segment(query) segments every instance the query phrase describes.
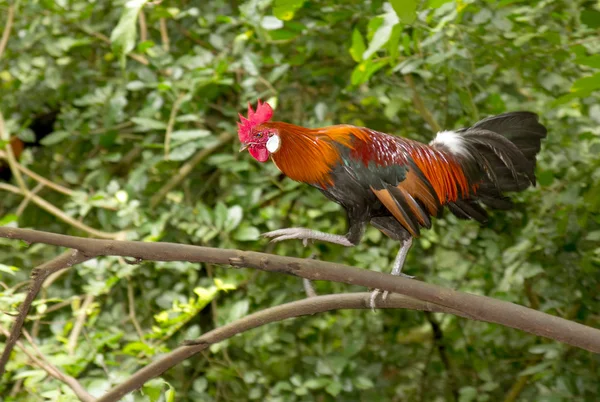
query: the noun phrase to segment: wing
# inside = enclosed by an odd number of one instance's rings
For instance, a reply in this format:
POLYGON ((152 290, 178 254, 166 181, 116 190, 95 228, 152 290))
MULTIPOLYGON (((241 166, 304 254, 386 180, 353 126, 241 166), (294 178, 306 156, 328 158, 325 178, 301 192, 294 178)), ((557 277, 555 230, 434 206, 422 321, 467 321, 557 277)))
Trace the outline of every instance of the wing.
POLYGON ((448 205, 453 213, 461 217, 485 220, 487 216, 484 209, 469 200, 470 194, 474 191, 460 165, 452 156, 422 143, 371 131, 369 141, 357 141, 354 145, 351 157, 362 162, 363 168, 369 170, 369 188, 399 223, 414 237, 419 236, 421 227, 431 228, 431 216, 440 217, 444 205, 448 205))

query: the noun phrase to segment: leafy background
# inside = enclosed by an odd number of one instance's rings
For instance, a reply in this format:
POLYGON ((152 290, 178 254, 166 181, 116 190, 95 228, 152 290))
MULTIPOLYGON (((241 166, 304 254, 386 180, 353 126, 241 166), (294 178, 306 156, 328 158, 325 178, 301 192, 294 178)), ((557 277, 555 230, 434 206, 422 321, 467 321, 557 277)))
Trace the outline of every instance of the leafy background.
MULTIPOLYGON (((30 144, 19 162, 48 180, 70 190, 59 193, 25 175, 25 185, 57 210, 24 200, 17 183, 0 183, 0 223, 75 235, 173 242, 310 256, 387 272, 399 245, 370 228, 362 244, 352 250, 319 243, 305 249, 294 240, 272 247, 258 233, 293 225, 344 233, 344 214, 317 191, 284 178, 271 163, 260 164, 237 151, 236 114, 260 97, 276 107, 276 119, 312 127, 344 122, 425 141, 431 140, 436 122, 443 128, 462 127, 491 114, 523 109, 538 112, 550 131, 539 159, 538 187, 517 196, 515 210, 494 213, 486 226, 445 216, 420 238, 407 259, 406 272, 431 283, 519 303, 599 328, 600 206, 600 2, 587 0, 495 1, 456 0, 334 1, 279 0, 146 2, 142 0, 101 2, 31 0, 14 4, 14 25, 0 64, 1 109, 9 132, 30 144)), ((584 401, 598 398, 600 370, 598 356, 496 325, 410 311, 339 311, 265 326, 211 347, 210 352, 187 361, 123 400, 260 400, 268 401, 389 400, 505 400, 584 401)), ((298 278, 201 264, 146 262, 133 266, 118 258, 101 258, 65 271, 44 289, 26 325, 47 358, 97 396, 182 341, 264 308, 305 297, 298 278)), ((58 254, 54 247, 0 240, 0 326, 9 329, 32 267, 58 254)), ((17 348, 0 383, 0 392, 7 401, 74 400, 73 392, 35 367, 17 348)), ((316 283, 319 293, 364 290, 339 284, 316 283)), ((1 0, 0 14, 5 21, 10 3, 1 0)))

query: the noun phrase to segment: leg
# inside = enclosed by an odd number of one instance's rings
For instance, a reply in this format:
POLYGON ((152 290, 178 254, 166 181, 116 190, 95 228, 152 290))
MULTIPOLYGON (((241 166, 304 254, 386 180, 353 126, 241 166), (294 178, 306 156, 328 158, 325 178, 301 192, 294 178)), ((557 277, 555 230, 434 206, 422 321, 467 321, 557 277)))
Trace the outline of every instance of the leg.
POLYGON ((362 216, 360 210, 358 215, 353 211, 347 210, 348 232, 345 236, 332 234, 318 231, 306 228, 289 228, 277 230, 261 234, 265 237, 272 238, 271 242, 277 242, 290 239, 302 239, 304 246, 307 246, 309 240, 317 240, 350 247, 354 246, 359 243, 364 233, 366 224, 362 216))
POLYGON ((354 246, 354 244, 345 236, 326 233, 306 228, 285 228, 261 234, 266 237, 272 238, 271 242, 277 242, 290 239, 299 239, 303 240, 304 247, 308 245, 308 240, 318 240, 331 243, 338 244, 348 247, 354 246))
MULTIPOLYGON (((402 245, 396 257, 391 274, 395 276, 402 276, 410 278, 414 278, 412 276, 406 275, 401 272, 408 253, 412 245, 412 237, 408 237, 407 239, 403 241, 402 245)), ((375 289, 371 294, 370 301, 370 305, 373 310, 375 309, 375 301, 380 291, 379 289, 375 289)), ((386 299, 389 292, 385 291, 382 297, 384 301, 386 299)))

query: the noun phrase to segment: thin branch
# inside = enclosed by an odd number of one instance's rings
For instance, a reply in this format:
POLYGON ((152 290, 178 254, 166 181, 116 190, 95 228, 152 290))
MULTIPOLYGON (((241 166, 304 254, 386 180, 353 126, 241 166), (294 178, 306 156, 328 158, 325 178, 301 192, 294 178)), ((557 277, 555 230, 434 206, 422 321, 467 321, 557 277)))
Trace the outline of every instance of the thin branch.
POLYGON ((90 294, 87 294, 84 299, 84 300, 79 309, 76 313, 77 318, 72 330, 69 336, 67 346, 67 351, 69 355, 73 355, 76 347, 78 338, 85 323, 87 316, 87 311, 94 300, 94 295, 90 294))
MULTIPOLYGON (((32 362, 45 371, 51 376, 67 385, 81 401, 88 402, 92 402, 96 400, 92 395, 88 393, 78 381, 74 378, 61 372, 59 368, 51 364, 39 350, 27 332, 24 330, 24 335, 30 343, 37 354, 37 356, 32 352, 20 341, 16 341, 16 345, 32 362)), ((11 335, 6 329, 0 327, 0 332, 7 336, 11 335)))
POLYGON ((145 15, 144 11, 140 10, 138 19, 140 34, 140 41, 143 42, 147 41, 147 27, 145 15))
POLYGON ((42 198, 34 194, 29 191, 25 194, 22 193, 19 188, 5 183, 0 183, 0 190, 8 191, 13 193, 30 197, 33 202, 40 207, 70 225, 74 227, 90 234, 96 237, 104 239, 117 239, 122 237, 122 232, 110 233, 97 230, 81 222, 80 222, 66 214, 61 210, 42 198))
POLYGON ((140 325, 137 319, 135 309, 135 304, 133 292, 133 288, 131 278, 127 278, 127 293, 128 299, 129 317, 133 324, 136 330, 141 341, 144 342, 144 335, 140 325))
MULTIPOLYGON (((170 368, 217 343, 241 333, 267 324, 284 320, 289 318, 310 315, 331 310, 348 309, 370 309, 369 303, 370 293, 350 293, 312 297, 274 307, 249 315, 234 322, 208 332, 194 341, 195 345, 179 347, 141 369, 123 383, 115 387, 98 399, 98 402, 118 401, 126 394, 139 388, 150 379, 158 376, 170 368)), ((428 311, 444 312, 461 315, 462 313, 440 306, 392 293, 385 301, 378 304, 378 308, 401 308, 428 311)))
POLYGON ((26 317, 33 302, 45 280, 53 273, 90 259, 90 258, 83 253, 77 250, 70 250, 57 257, 41 265, 33 270, 31 275, 32 279, 32 283, 23 302, 20 307, 19 313, 11 329, 10 335, 6 341, 5 348, 0 358, 0 377, 2 377, 11 352, 20 335, 26 317))
POLYGON ((34 189, 27 193, 27 196, 25 196, 19 205, 15 213, 19 218, 23 213, 26 208, 29 204, 33 195, 35 195, 44 188, 44 184, 38 183, 34 189))
POLYGON ((8 7, 7 18, 0 42, 0 59, 1 59, 6 48, 12 27, 14 19, 14 15, 16 6, 16 4, 12 4, 8 7))
POLYGON ((429 125, 433 132, 437 132, 441 131, 441 128, 423 101, 420 95, 412 77, 409 73, 408 75, 404 75, 404 79, 411 89, 413 96, 413 103, 415 107, 422 117, 429 125))
POLYGON ((430 324, 432 331, 432 339, 433 343, 437 349, 441 360, 447 372, 447 387, 453 401, 459 401, 459 384, 455 373, 454 366, 451 361, 446 350, 446 343, 442 328, 433 315, 429 312, 425 312, 425 316, 430 324))
POLYGON ((233 133, 225 132, 218 137, 218 142, 199 151, 187 162, 183 164, 176 175, 174 176, 166 183, 160 189, 150 200, 150 207, 155 208, 172 189, 176 187, 186 178, 189 173, 191 173, 195 166, 201 162, 222 146, 234 138, 233 133))
POLYGON ((28 176, 32 178, 41 184, 67 196, 73 196, 74 191, 68 188, 58 184, 50 180, 43 177, 31 170, 19 163, 16 164, 19 170, 28 176))
POLYGON ((165 52, 169 52, 170 48, 170 42, 168 34, 167 23, 165 18, 160 18, 159 21, 159 25, 162 44, 163 49, 165 52))
POLYGON ((180 93, 172 106, 165 134, 164 148, 165 156, 165 160, 169 160, 170 144, 170 140, 172 132, 174 127, 175 119, 180 108, 182 104, 185 99, 186 95, 182 93, 180 93))
POLYGON ((462 315, 477 320, 500 324, 561 342, 600 354, 600 330, 512 303, 484 296, 465 293, 416 280, 329 262, 281 256, 249 251, 223 249, 170 243, 102 240, 77 237, 19 228, 0 227, 0 237, 25 240, 30 243, 42 243, 77 249, 90 258, 101 256, 115 256, 130 257, 142 260, 199 262, 228 265, 240 268, 247 267, 269 272, 283 273, 313 280, 325 280, 379 289, 412 297, 416 299, 453 309, 462 315))

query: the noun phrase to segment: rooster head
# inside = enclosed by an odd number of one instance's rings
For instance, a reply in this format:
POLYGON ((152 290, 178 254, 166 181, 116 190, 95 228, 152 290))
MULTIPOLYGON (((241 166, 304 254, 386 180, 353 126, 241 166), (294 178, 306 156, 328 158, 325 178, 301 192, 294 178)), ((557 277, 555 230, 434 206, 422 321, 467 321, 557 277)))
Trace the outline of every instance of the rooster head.
POLYGON ((281 144, 280 139, 275 128, 271 128, 266 125, 272 117, 273 113, 271 106, 267 103, 263 103, 259 100, 255 112, 248 103, 248 117, 246 118, 240 114, 240 122, 238 122, 238 135, 241 142, 240 152, 247 149, 252 156, 260 162, 266 162, 270 154, 278 151, 281 144))

